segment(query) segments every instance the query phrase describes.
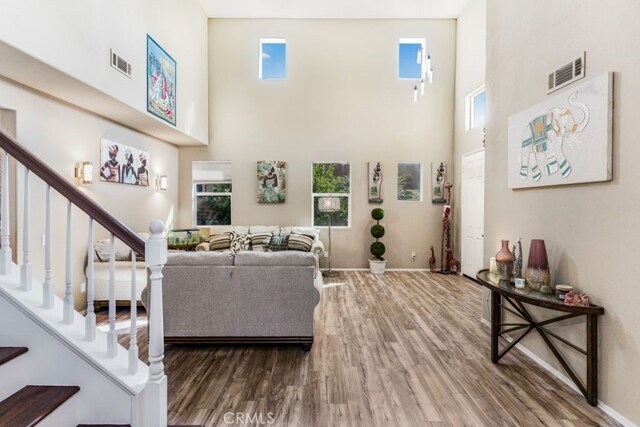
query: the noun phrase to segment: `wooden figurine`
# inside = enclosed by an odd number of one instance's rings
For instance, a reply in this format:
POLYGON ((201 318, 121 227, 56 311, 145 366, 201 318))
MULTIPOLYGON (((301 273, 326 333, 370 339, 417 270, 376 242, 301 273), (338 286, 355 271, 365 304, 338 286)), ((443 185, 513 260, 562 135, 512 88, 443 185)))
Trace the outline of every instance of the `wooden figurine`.
POLYGON ((434 252, 434 248, 432 244, 430 247, 431 255, 428 261, 429 263, 429 270, 432 272, 436 272, 436 260, 434 252))
POLYGON ((449 269, 449 273, 452 274, 456 274, 456 275, 460 273, 461 266, 459 260, 453 256, 451 249, 447 249, 447 261, 449 269))

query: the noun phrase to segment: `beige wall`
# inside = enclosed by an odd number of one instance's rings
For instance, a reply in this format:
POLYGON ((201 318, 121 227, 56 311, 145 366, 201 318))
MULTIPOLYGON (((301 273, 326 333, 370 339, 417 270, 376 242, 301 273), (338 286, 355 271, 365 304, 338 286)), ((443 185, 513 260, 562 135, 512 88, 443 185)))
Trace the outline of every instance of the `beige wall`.
POLYGON ((42 0, 0 0, 0 40, 73 77, 141 111, 146 113, 146 34, 150 35, 177 61, 177 129, 199 140, 206 140, 208 131, 207 64, 207 18, 197 0, 111 0, 107 2, 79 0, 51 1, 42 0), (126 77, 110 66, 109 57, 110 48, 132 64, 132 78, 126 77))
POLYGON ((396 202, 396 161, 422 161, 424 166, 424 187, 428 192, 430 161, 451 161, 453 149, 453 96, 455 57, 455 21, 449 20, 271 20, 211 19, 209 23, 209 48, 210 144, 208 148, 180 148, 180 225, 191 226, 191 161, 196 160, 231 160, 233 164, 233 224, 311 225, 311 165, 313 161, 350 161, 352 170, 352 227, 333 233, 333 267, 366 267, 372 238, 369 234, 371 206, 367 198, 367 161, 382 160, 385 168, 383 188, 386 234, 383 240, 387 247, 388 267, 427 268, 427 247, 440 241, 440 218, 442 205, 432 205, 427 191, 424 202, 396 202), (413 83, 397 79, 397 45, 399 37, 425 37, 432 53, 435 72, 434 83, 416 105, 412 98, 413 83), (256 201, 256 160, 288 161, 287 202, 283 205, 258 205, 256 201), (259 37, 285 37, 287 41, 287 78, 285 82, 259 81, 257 76, 259 37), (411 250, 418 254, 415 262, 410 259, 411 250))
POLYGON ((450 180, 453 184, 454 198, 456 202, 453 207, 455 246, 456 257, 461 257, 461 247, 462 235, 460 227, 461 221, 461 159, 464 154, 483 148, 483 128, 465 130, 466 97, 485 82, 486 50, 486 0, 471 0, 457 20, 456 72, 455 91, 454 161, 452 170, 450 172, 450 180))
MULTIPOLYGON (((73 182, 77 182, 73 176, 74 162, 88 160, 94 163, 94 183, 80 187, 83 192, 97 201, 117 218, 136 231, 146 231, 150 222, 156 219, 166 220, 170 211, 177 203, 178 149, 174 146, 134 131, 6 80, 0 78, 0 107, 17 111, 17 139, 57 171, 73 182), (151 186, 147 187, 104 183, 99 181, 100 149, 100 140, 102 136, 149 152, 150 161, 149 166, 151 186), (165 173, 169 178, 169 189, 165 192, 158 192, 154 184, 156 176, 165 173)), ((33 267, 33 276, 39 280, 43 280, 44 248, 41 244, 41 236, 45 231, 44 227, 45 185, 40 179, 32 175, 30 180, 31 208, 30 234, 31 260, 33 267)), ((86 215, 77 209, 72 210, 73 227, 72 232, 73 282, 77 308, 83 307, 86 294, 80 292, 80 284, 85 282, 84 267, 86 261, 88 220, 86 215)), ((52 193, 53 240, 56 244, 53 253, 55 291, 59 295, 64 295, 64 247, 66 227, 66 200, 56 193, 52 193)), ((17 200, 11 200, 12 204, 17 203, 18 221, 18 232, 22 233, 22 196, 17 200)), ((18 195, 23 194, 23 168, 18 167, 18 195)), ((95 227, 96 238, 106 237, 105 231, 100 227, 95 227)), ((21 260, 20 246, 17 259, 21 260)))
MULTIPOLYGON (((594 302, 605 306, 606 314, 601 318, 600 399, 634 423, 640 423, 640 413, 638 385, 640 381, 640 290, 632 266, 636 264, 640 237, 640 227, 637 218, 640 211, 639 170, 636 163, 640 153, 637 137, 640 133, 639 106, 636 98, 640 90, 639 60, 640 56, 640 32, 636 31, 640 5, 636 0, 617 0, 608 2, 569 0, 561 2, 543 0, 535 2, 489 1, 487 5, 487 78, 488 112, 486 160, 485 258, 492 256, 498 251, 500 238, 524 237, 526 259, 530 238, 545 238, 550 260, 553 282, 571 284, 590 294, 594 302), (613 181, 605 183, 513 191, 507 188, 507 121, 510 116, 545 99, 545 83, 549 72, 587 50, 587 79, 609 71, 615 72, 614 102, 613 181)), ((557 366, 538 338, 532 336, 524 344, 545 360, 557 366)), ((576 322, 570 326, 563 326, 561 330, 577 342, 583 343, 584 323, 576 322)))

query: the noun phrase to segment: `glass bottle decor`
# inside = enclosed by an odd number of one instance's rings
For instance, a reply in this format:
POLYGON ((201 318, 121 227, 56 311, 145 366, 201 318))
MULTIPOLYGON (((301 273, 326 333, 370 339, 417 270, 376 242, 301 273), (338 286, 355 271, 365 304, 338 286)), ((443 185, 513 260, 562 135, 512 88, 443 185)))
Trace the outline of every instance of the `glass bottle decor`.
POLYGON ((540 239, 533 239, 531 242, 527 266, 525 276, 528 286, 534 290, 538 290, 542 293, 551 294, 553 291, 550 285, 550 273, 546 249, 544 240, 540 239))
POLYGON ((521 238, 518 238, 517 242, 513 246, 512 252, 514 257, 513 278, 523 278, 523 260, 522 247, 521 238))
POLYGON ((502 240, 501 243, 502 244, 501 248, 497 253, 495 257, 499 275, 501 280, 505 280, 510 281, 512 276, 514 259, 512 253, 509 249, 509 240, 502 240))

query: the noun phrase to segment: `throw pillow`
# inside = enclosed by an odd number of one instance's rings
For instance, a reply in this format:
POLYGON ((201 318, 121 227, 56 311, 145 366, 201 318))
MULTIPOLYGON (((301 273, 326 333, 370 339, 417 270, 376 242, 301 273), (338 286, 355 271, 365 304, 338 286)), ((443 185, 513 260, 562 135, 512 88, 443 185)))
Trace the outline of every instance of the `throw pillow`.
POLYGON ((273 235, 271 239, 269 246, 269 250, 274 252, 279 251, 283 251, 288 250, 288 244, 289 236, 277 236, 273 235))
POLYGON ((211 251, 229 249, 231 245, 231 232, 226 232, 224 233, 211 235, 209 239, 210 249, 211 251))
POLYGON ((265 247, 268 247, 270 243, 273 234, 270 232, 262 232, 260 233, 254 233, 250 235, 252 249, 255 251, 264 251, 265 247))
POLYGON ((239 234, 231 231, 231 236, 230 249, 235 252, 238 252, 244 250, 250 250, 251 246, 251 240, 250 235, 246 234, 239 234))
MULTIPOLYGON (((95 242, 94 247, 95 253, 99 261, 104 262, 110 261, 110 238, 106 238, 95 242)), ((120 239, 115 239, 114 243, 115 257, 115 261, 131 261, 131 249, 124 243, 120 239)))
POLYGON ((293 250, 304 251, 309 252, 311 248, 313 243, 313 239, 306 235, 293 233, 289 235, 288 244, 288 249, 293 250))

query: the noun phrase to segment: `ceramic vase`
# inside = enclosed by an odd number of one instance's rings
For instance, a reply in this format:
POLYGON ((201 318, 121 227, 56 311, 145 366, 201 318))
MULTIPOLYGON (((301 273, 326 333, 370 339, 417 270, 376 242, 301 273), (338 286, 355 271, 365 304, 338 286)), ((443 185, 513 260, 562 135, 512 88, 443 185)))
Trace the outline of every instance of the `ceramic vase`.
POLYGON ((496 257, 496 262, 499 276, 501 280, 505 280, 510 281, 512 274, 514 261, 512 252, 509 249, 509 240, 502 240, 501 243, 502 244, 501 249, 497 252, 496 257))
POLYGON ((550 286, 550 273, 546 249, 544 240, 540 239, 533 239, 531 242, 527 266, 525 276, 528 286, 534 290, 538 290, 542 293, 550 294, 553 292, 550 286))

